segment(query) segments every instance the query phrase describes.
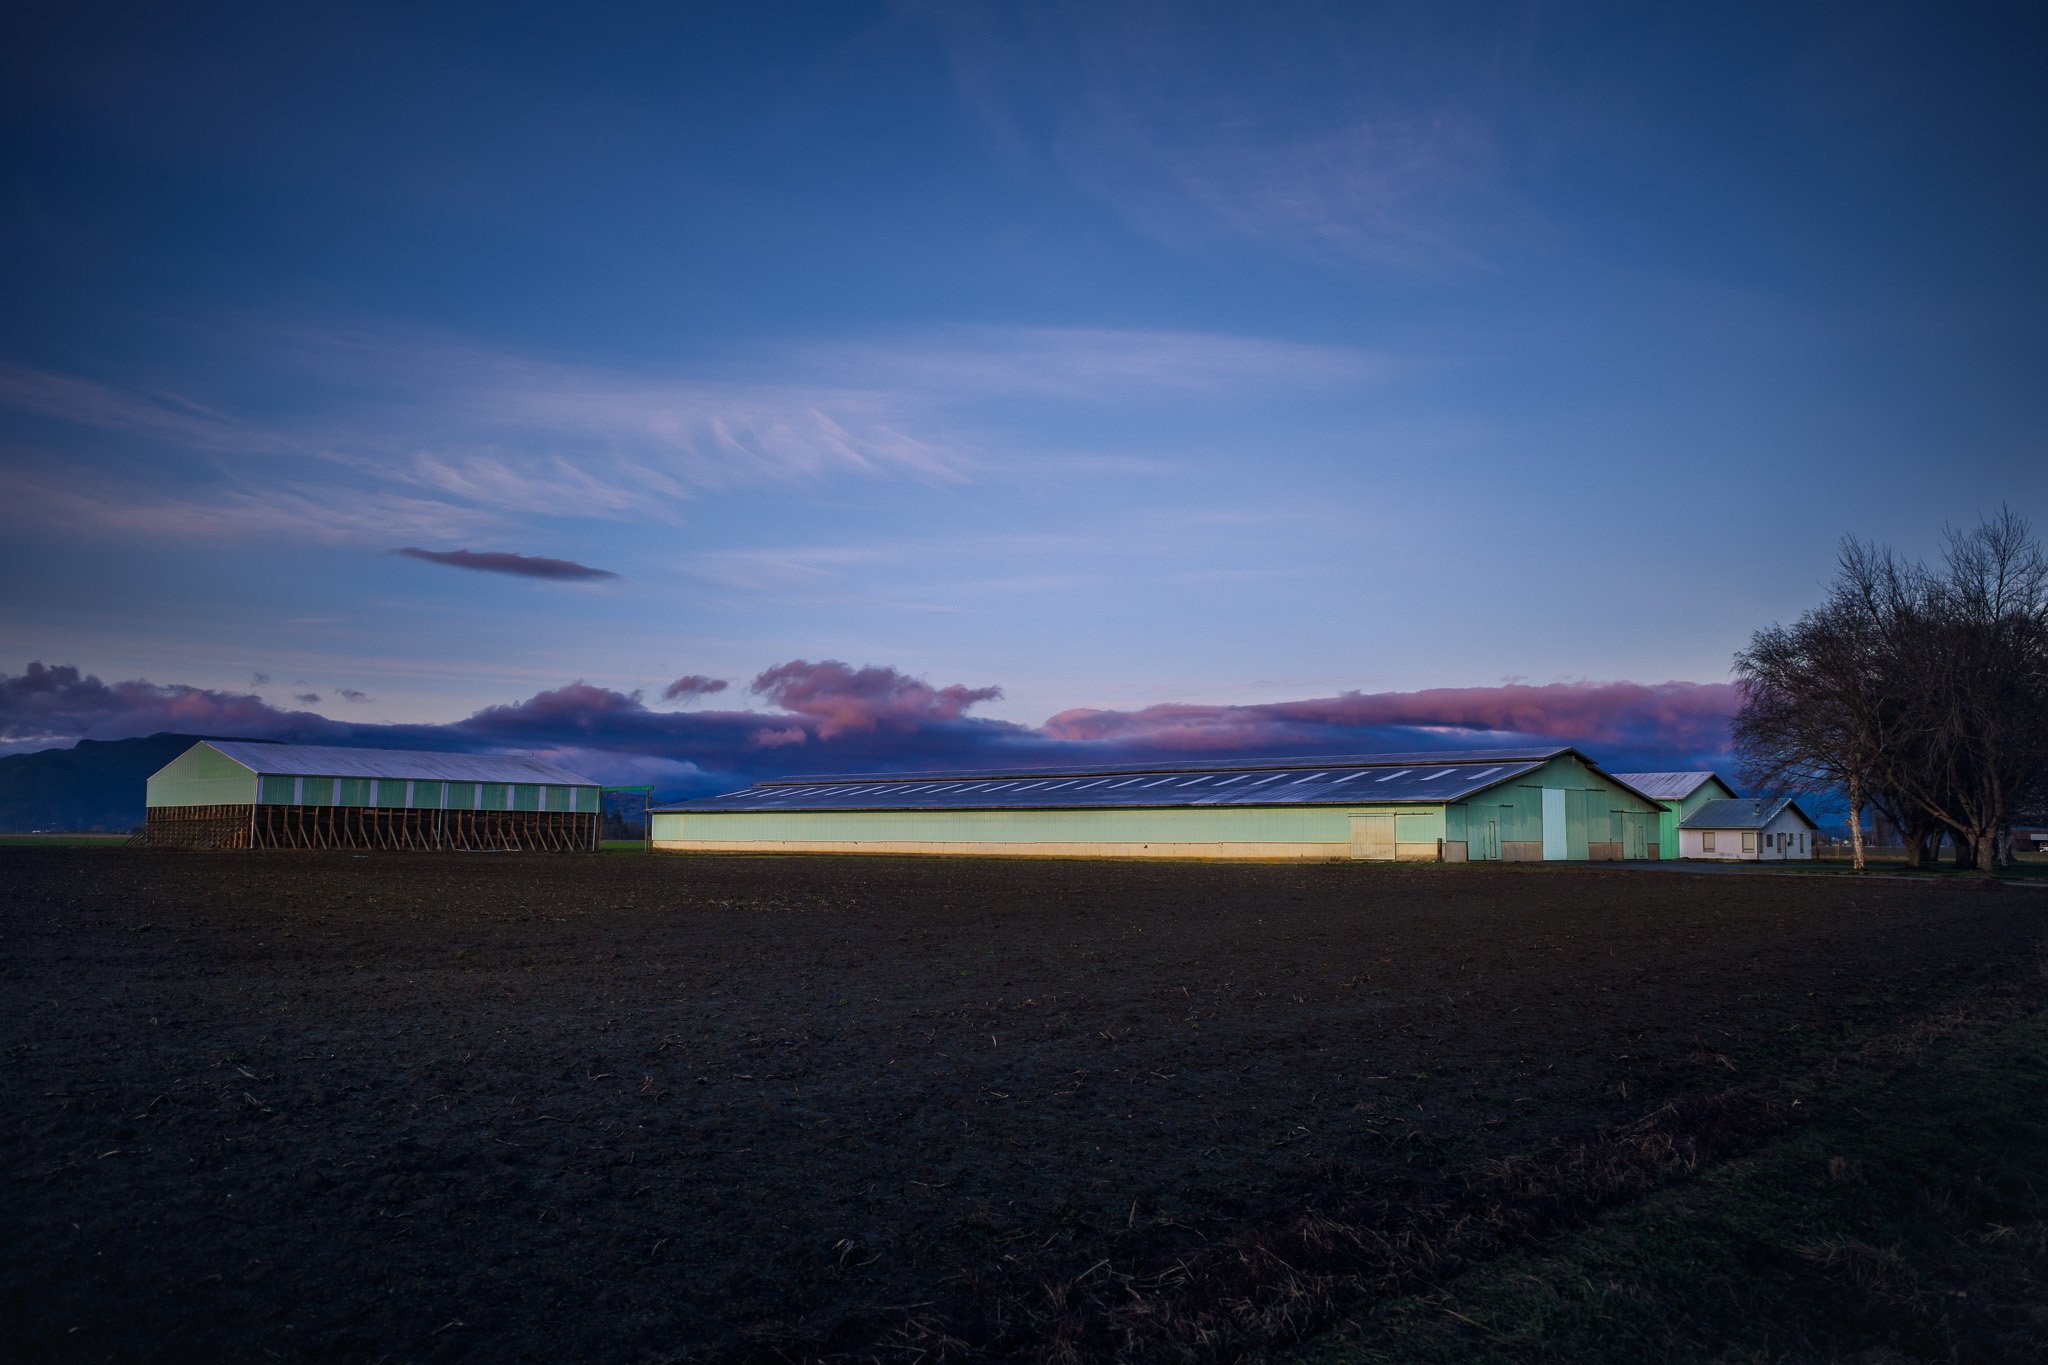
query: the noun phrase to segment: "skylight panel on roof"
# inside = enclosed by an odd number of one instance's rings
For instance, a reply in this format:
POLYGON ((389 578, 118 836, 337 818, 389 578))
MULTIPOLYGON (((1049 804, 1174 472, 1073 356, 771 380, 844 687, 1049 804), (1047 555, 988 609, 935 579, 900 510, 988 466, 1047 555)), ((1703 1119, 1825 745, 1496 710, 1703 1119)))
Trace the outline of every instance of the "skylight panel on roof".
POLYGON ((1287 774, 1280 773, 1256 779, 1250 785, 1255 786, 1262 785, 1279 780, 1287 774))
POLYGON ((1412 769, 1401 769, 1376 779, 1377 782, 1387 782, 1413 771, 1412 769))
POLYGON ((1357 772, 1353 772, 1342 777, 1335 779, 1330 785, 1334 786, 1352 781, 1359 777, 1364 775, 1362 771, 1357 772))
POLYGON ((1178 780, 1174 777, 1171 776, 1155 780, 1146 784, 1148 788, 1160 786, 1178 780))
POLYGON ((1316 773, 1297 778, 1290 785, 1311 781, 1329 776, 1327 772, 1316 773))
POLYGON ((1419 780, 1428 781, 1436 780, 1449 775, 1456 770, 1452 768, 1446 768, 1434 773, 1430 774, 1419 780))
POLYGON ((1183 786, 1191 786, 1206 782, 1211 779, 1208 775, 1191 778, 1180 784, 1183 786))
POLYGON ((1238 774, 1238 775, 1221 779, 1217 784, 1218 786, 1227 785, 1241 781, 1248 774, 1238 774))
POLYGON ((1047 790, 1058 790, 1065 787, 1072 786, 1077 779, 1070 779, 1055 784, 1047 790))
POLYGON ((1470 775, 1471 780, 1477 780, 1488 776, 1501 770, 1501 766, 1495 766, 1470 775))

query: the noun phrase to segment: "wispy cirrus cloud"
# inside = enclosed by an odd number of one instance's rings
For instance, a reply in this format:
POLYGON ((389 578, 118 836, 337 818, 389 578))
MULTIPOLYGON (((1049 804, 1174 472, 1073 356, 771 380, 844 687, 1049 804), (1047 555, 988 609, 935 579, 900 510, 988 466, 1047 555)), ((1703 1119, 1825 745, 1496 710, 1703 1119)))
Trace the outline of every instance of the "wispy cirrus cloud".
POLYGON ((1183 405, 1235 394, 1355 390, 1389 376, 1389 360, 1349 349, 1177 331, 1029 328, 951 329, 867 340, 762 346, 712 362, 608 367, 523 356, 416 333, 286 330, 230 338, 230 368, 273 389, 264 419, 138 387, 0 364, 0 408, 40 425, 32 438, 15 422, 9 497, 0 512, 146 536, 311 538, 344 543, 475 539, 544 518, 671 523, 692 501, 723 494, 890 480, 939 485, 966 483, 999 466, 1017 439, 991 404, 1183 405))
POLYGON ((436 551, 415 547, 405 547, 392 552, 396 555, 434 564, 466 570, 557 581, 599 581, 619 578, 617 573, 567 560, 513 552, 460 550, 436 551))
POLYGON ((1013 159, 1043 156, 1139 230, 1171 245, 1195 250, 1228 239, 1408 275, 1484 267, 1540 229, 1533 207, 1512 189, 1506 128, 1514 118, 1498 106, 1506 68, 1526 59, 1532 25, 1512 12, 1456 17, 1378 7, 1294 5, 1258 11, 1170 10, 1134 2, 1037 6, 1004 14, 960 6, 926 6, 921 14, 945 36, 960 101, 984 120, 1013 159))

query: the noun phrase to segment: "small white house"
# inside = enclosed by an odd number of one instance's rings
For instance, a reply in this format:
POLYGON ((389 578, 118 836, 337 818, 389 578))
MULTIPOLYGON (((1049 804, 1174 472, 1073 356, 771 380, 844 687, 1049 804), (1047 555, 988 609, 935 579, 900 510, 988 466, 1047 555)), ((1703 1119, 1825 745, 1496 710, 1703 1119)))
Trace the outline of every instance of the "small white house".
POLYGON ((1696 859, 1758 861, 1808 860, 1815 856, 1814 841, 1817 825, 1788 797, 1710 800, 1679 821, 1680 857, 1696 859))

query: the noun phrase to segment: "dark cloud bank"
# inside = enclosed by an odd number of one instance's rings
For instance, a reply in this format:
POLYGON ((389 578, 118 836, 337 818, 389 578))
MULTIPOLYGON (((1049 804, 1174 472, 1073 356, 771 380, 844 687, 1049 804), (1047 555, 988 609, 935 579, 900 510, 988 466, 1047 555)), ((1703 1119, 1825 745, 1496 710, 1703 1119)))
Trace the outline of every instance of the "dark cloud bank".
MULTIPOLYGON (((797 773, 940 769, 1242 754, 1302 754, 1481 746, 1549 740, 1579 744, 1612 769, 1727 767, 1727 723, 1737 703, 1732 684, 1609 682, 1369 693, 1252 705, 1164 704, 1131 711, 1071 710, 1034 727, 969 715, 973 706, 1000 697, 999 687, 934 686, 887 667, 795 660, 766 669, 751 684, 759 709, 660 711, 645 706, 641 695, 575 682, 442 725, 366 725, 339 721, 308 711, 282 711, 251 695, 136 680, 109 684, 71 667, 31 664, 23 675, 0 675, 0 753, 66 746, 81 738, 117 739, 165 731, 369 746, 540 752, 601 780, 654 781, 666 797, 703 794, 762 777, 797 773)), ((664 689, 670 699, 721 692, 720 681, 691 674, 664 689)))
POLYGON ((588 581, 614 579, 619 574, 567 560, 497 551, 476 552, 467 550, 433 551, 415 547, 405 547, 392 552, 400 556, 451 567, 516 576, 566 581, 588 581))

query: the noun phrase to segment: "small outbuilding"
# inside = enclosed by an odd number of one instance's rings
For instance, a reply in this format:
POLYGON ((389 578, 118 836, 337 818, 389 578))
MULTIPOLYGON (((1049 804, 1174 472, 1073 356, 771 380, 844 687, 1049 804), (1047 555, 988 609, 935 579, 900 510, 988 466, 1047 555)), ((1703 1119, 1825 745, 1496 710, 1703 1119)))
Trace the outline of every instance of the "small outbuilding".
POLYGON ((138 840, 148 846, 196 848, 299 848, 595 851, 598 847, 601 786, 558 766, 530 757, 302 745, 210 739, 197 743, 147 780, 147 821, 138 840))
POLYGON ((1659 857, 1657 805, 1608 775, 1575 748, 1560 747, 1374 754, 949 773, 910 773, 777 779, 725 794, 655 809, 652 816, 652 846, 669 851, 892 853, 1058 857, 1135 857, 1274 860, 1353 859, 1388 861, 1593 861, 1659 857))
POLYGON ((1703 804, 1679 822, 1680 857, 1698 859, 1754 861, 1810 860, 1815 856, 1814 837, 1818 827, 1790 797, 1711 800, 1703 804))
POLYGON ((1737 798, 1740 794, 1716 773, 1709 771, 1682 771, 1675 772, 1615 773, 1617 779, 1659 804, 1663 811, 1659 821, 1659 842, 1667 857, 1676 857, 1680 846, 1679 827, 1682 820, 1709 801, 1737 798))

